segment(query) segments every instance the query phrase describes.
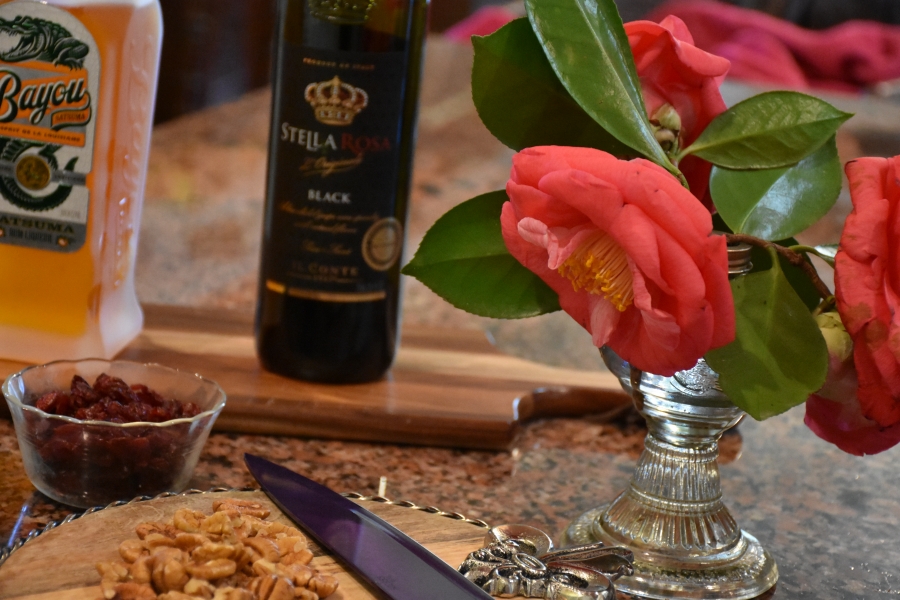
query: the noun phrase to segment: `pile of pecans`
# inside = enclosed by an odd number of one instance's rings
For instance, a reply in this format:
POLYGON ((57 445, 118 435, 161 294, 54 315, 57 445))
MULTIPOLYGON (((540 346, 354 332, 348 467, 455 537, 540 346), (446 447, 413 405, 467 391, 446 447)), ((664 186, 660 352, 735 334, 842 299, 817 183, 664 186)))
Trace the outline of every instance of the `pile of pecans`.
POLYGON ((142 523, 135 528, 139 539, 127 539, 119 546, 120 561, 98 563, 96 567, 101 576, 101 587, 105 600, 317 600, 333 593, 339 584, 335 578, 319 573, 308 565, 313 557, 305 536, 296 528, 268 520, 269 510, 259 503, 232 498, 214 501, 212 516, 186 508, 177 510, 171 523, 142 523))

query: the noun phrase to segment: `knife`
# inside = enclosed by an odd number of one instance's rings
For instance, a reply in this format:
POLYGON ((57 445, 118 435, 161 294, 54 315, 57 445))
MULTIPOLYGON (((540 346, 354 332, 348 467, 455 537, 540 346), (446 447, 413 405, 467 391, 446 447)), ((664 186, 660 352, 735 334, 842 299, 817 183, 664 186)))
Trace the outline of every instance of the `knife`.
POLYGON ((283 512, 309 532, 330 553, 341 558, 366 581, 386 594, 392 600, 422 600, 426 598, 445 600, 493 600, 490 596, 441 559, 396 528, 357 504, 324 486, 270 461, 248 453, 244 455, 245 463, 264 491, 283 512))

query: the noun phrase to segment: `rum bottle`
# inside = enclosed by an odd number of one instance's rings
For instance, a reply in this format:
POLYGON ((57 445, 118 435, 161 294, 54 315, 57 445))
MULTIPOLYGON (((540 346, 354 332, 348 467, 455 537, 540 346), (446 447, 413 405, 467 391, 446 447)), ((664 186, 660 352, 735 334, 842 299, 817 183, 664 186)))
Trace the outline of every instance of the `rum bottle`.
POLYGON ((159 0, 0 0, 0 282, 0 357, 33 362, 92 356, 112 357, 142 329, 142 313, 135 294, 134 267, 152 121, 162 29, 159 0))

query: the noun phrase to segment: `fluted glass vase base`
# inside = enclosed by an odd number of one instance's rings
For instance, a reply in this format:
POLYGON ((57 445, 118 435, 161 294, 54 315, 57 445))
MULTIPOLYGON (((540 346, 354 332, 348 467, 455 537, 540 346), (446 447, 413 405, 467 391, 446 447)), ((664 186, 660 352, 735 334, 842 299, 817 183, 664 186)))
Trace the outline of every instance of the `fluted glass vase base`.
MULTIPOLYGON (((651 599, 744 600, 759 596, 774 586, 778 578, 777 567, 773 559, 753 536, 741 531, 740 540, 733 548, 718 557, 705 556, 693 561, 687 556, 675 557, 667 553, 638 548, 630 548, 635 552, 634 575, 617 580, 616 589, 633 595, 651 599)), ((623 546, 623 541, 606 532, 602 524, 608 506, 602 506, 585 513, 572 522, 563 534, 562 546, 577 545, 601 542, 610 546, 623 546)))
POLYGON ((626 490, 608 506, 597 508, 579 517, 565 532, 564 544, 602 543, 631 549, 635 556, 635 574, 615 583, 619 589, 641 597, 666 600, 679 599, 742 600, 757 597, 777 583, 778 571, 774 561, 755 538, 742 530, 725 504, 719 480, 718 443, 723 433, 743 419, 745 413, 731 402, 718 386, 718 376, 701 358, 693 368, 665 377, 637 371, 606 347, 600 351, 607 366, 634 400, 648 427, 643 451, 626 490))

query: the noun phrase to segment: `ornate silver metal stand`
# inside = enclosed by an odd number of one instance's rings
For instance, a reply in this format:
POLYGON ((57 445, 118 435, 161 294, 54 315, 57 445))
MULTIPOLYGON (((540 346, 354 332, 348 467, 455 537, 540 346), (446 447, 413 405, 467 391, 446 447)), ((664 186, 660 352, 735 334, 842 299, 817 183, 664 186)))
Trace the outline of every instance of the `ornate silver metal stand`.
MULTIPOLYGON (((600 542, 633 550, 635 575, 623 578, 616 584, 620 590, 648 598, 663 599, 748 599, 760 595, 776 583, 778 574, 775 562, 754 537, 740 530, 722 499, 717 461, 719 439, 725 430, 737 424, 745 415, 717 387, 717 375, 701 360, 694 368, 666 378, 643 372, 639 385, 644 405, 638 407, 648 426, 645 449, 639 460, 628 489, 609 505, 586 513, 574 521, 566 531, 563 545, 600 542)), ((601 354, 626 391, 633 393, 631 367, 609 349, 603 348, 601 354)))
POLYGON ((467 578, 490 595, 506 598, 516 597, 539 598, 546 600, 617 600, 613 582, 622 576, 633 573, 633 553, 626 549, 606 546, 599 543, 555 550, 549 536, 541 530, 525 525, 501 525, 490 530, 485 539, 485 547, 470 553, 458 570, 467 578))

